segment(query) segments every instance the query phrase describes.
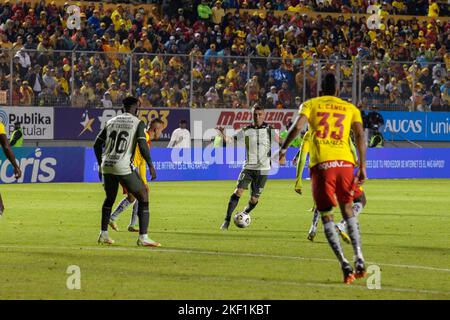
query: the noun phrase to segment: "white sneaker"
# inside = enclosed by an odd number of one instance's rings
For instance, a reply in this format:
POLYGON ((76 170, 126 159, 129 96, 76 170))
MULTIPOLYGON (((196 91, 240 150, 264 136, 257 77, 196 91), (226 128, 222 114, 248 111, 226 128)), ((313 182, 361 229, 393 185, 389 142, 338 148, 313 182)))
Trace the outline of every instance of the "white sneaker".
POLYGON ((139 246, 154 247, 160 247, 161 245, 160 243, 153 240, 149 238, 147 237, 149 236, 139 236, 137 241, 137 245, 139 246))
POLYGON ((107 233, 105 234, 102 232, 101 232, 98 239, 98 244, 105 244, 110 245, 115 243, 115 241, 110 238, 109 237, 107 233))
POLYGON ((314 241, 314 239, 317 233, 317 228, 314 228, 314 226, 311 226, 310 230, 309 230, 307 239, 311 241, 314 241))

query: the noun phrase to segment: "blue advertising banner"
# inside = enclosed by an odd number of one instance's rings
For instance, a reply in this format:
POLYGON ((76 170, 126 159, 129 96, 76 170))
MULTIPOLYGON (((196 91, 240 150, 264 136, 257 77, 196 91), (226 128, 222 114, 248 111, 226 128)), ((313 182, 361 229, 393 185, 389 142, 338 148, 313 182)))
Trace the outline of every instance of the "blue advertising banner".
MULTIPOLYGON (((92 148, 68 147, 33 148, 26 147, 14 149, 18 162, 24 175, 17 181, 14 179, 12 166, 2 153, 0 157, 0 183, 34 183, 57 182, 99 182, 97 162, 92 148)), ((236 180, 241 170, 244 153, 242 149, 236 149, 230 153, 223 154, 225 149, 218 148, 214 149, 203 148, 183 149, 151 148, 152 156, 157 173, 157 181, 210 180, 236 180)), ((421 148, 376 148, 368 150, 367 159, 367 168, 369 179, 412 178, 450 178, 450 148, 441 149, 421 148)), ((297 149, 291 148, 287 155, 287 165, 274 169, 269 175, 269 179, 295 179, 295 166, 292 161, 297 149)), ((306 168, 303 172, 303 178, 307 178, 310 172, 306 168)))
POLYGON ((450 178, 450 148, 376 148, 372 149, 368 149, 367 158, 367 172, 369 179, 374 178, 378 179, 389 178, 450 178))
MULTIPOLYGON (((242 168, 243 151, 236 150, 234 156, 227 159, 235 159, 234 163, 223 164, 227 156, 223 154, 223 149, 176 149, 152 148, 151 153, 159 181, 200 180, 236 180, 242 168)), ((367 159, 367 168, 369 179, 394 178, 450 178, 450 149, 412 148, 376 148, 368 150, 367 159)), ((276 169, 269 175, 269 179, 294 179, 296 170, 292 160, 297 150, 290 147, 287 156, 287 165, 276 169)), ((93 151, 87 148, 86 153, 84 182, 98 182, 98 169, 93 151)), ((309 171, 307 167, 303 172, 303 178, 309 178, 309 171)))
POLYGON ((386 140, 406 140, 404 139, 422 141, 450 141, 450 112, 406 112, 380 111, 379 113, 384 117, 385 124, 382 128, 382 132, 386 140))
MULTIPOLYGON (((226 153, 224 148, 203 148, 181 149, 157 148, 151 148, 151 155, 157 174, 157 181, 164 181, 201 180, 233 180, 237 178, 241 170, 245 155, 245 149, 238 149, 228 148, 226 153)), ((288 160, 286 166, 274 168, 273 172, 269 172, 269 178, 282 179, 287 179, 295 177, 295 165, 291 162, 297 151, 298 150, 292 148, 288 151, 287 158, 288 160)), ((87 149, 86 151, 84 180, 87 182, 99 182, 98 167, 93 149, 87 149)), ((308 170, 304 170, 304 178, 308 176, 308 170)), ((147 173, 148 180, 150 180, 149 174, 147 173)))
POLYGON ((20 148, 14 148, 13 150, 18 161, 23 175, 19 180, 14 179, 13 169, 10 162, 6 158, 2 152, 0 156, 0 183, 30 183, 53 182, 83 182, 84 160, 85 148, 79 147, 54 147, 42 148, 22 147, 20 148))
MULTIPOLYGON (((114 117, 122 112, 120 109, 86 109, 64 108, 54 108, 55 118, 54 138, 57 140, 94 140, 100 131, 105 125, 107 121, 114 117)), ((189 109, 172 109, 154 108, 152 109, 140 109, 138 115, 146 124, 154 118, 160 118, 163 122, 163 131, 160 140, 170 140, 171 134, 179 125, 179 120, 186 120, 189 127, 190 122, 190 114, 189 109)))

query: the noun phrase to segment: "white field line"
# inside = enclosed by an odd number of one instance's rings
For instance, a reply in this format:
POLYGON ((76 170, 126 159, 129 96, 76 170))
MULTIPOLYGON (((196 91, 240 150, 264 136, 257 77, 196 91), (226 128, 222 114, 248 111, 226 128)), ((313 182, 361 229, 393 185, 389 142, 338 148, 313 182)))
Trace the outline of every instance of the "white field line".
MULTIPOLYGON (((320 258, 311 258, 296 256, 288 256, 272 255, 245 253, 231 253, 223 252, 201 251, 178 249, 166 249, 154 248, 147 250, 143 248, 128 248, 111 246, 87 247, 70 247, 48 246, 26 246, 4 245, 0 245, 0 248, 8 249, 43 250, 77 250, 108 251, 125 251, 140 252, 151 251, 167 253, 199 254, 208 255, 231 256, 267 258, 297 260, 304 260, 328 262, 335 262, 337 260, 320 258)), ((335 288, 340 289, 345 288, 350 290, 354 289, 365 290, 369 290, 367 287, 354 285, 350 286, 345 286, 337 284, 303 283, 292 281, 278 281, 249 279, 242 282, 273 284, 316 288, 335 288)), ((392 287, 383 287, 379 290, 371 290, 374 294, 378 292, 385 291, 429 294, 440 294, 450 296, 450 292, 434 290, 415 289, 392 287)), ((450 272, 450 269, 445 269, 422 266, 410 265, 388 264, 379 264, 399 268, 408 268, 429 270, 446 272, 450 272)), ((221 277, 200 277, 201 279, 210 280, 215 280, 220 281, 221 277)), ((378 264, 373 262, 366 262, 369 264, 378 264)), ((223 280, 229 281, 228 278, 223 280)))
MULTIPOLYGON (((339 263, 334 259, 320 258, 296 256, 278 255, 273 255, 254 253, 235 253, 229 252, 207 251, 200 251, 184 249, 172 249, 154 248, 146 249, 150 251, 172 253, 197 254, 204 255, 229 256, 242 257, 251 257, 275 259, 298 260, 304 260, 339 263)), ((87 247, 82 246, 78 247, 45 246, 34 246, 4 245, 0 245, 0 248, 11 249, 51 250, 78 250, 109 251, 123 251, 144 252, 145 248, 130 248, 114 246, 109 246, 87 247)), ((446 268, 440 268, 417 265, 412 265, 394 264, 366 261, 367 264, 376 264, 376 265, 396 268, 425 270, 450 273, 450 269, 446 268)))

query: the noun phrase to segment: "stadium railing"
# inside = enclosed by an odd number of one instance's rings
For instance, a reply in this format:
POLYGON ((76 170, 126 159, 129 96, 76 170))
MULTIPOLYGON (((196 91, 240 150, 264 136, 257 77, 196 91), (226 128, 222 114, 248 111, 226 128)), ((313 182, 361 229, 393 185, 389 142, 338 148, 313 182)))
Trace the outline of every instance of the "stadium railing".
POLYGON ((381 110, 402 111, 449 111, 448 99, 441 98, 439 88, 448 82, 445 67, 436 62, 398 62, 368 61, 364 59, 344 60, 333 59, 319 60, 312 54, 304 58, 298 58, 293 55, 283 57, 229 56, 220 53, 182 55, 79 51, 60 51, 14 50, 0 49, 0 105, 17 106, 65 106, 95 108, 120 107, 121 98, 128 94, 137 94, 141 99, 141 104, 146 107, 247 108, 257 102, 268 108, 298 108, 301 102, 319 95, 321 78, 328 72, 335 73, 339 83, 339 96, 365 108, 376 107, 381 110), (36 82, 36 72, 40 74, 39 86, 36 82), (438 75, 441 67, 444 75, 438 75))

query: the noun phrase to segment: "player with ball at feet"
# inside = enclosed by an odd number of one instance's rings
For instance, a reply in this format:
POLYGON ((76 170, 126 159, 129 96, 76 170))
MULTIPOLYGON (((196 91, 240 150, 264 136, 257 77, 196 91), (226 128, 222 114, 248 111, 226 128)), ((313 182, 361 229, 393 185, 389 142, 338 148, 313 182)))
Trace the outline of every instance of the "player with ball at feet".
POLYGON ((265 112, 263 108, 256 103, 252 108, 253 124, 245 127, 237 131, 235 135, 231 137, 227 137, 224 132, 224 128, 217 128, 224 140, 228 143, 234 140, 243 140, 245 143, 246 158, 244 162, 243 168, 238 178, 237 185, 230 198, 224 222, 221 226, 220 230, 228 230, 230 223, 232 213, 236 208, 243 193, 250 185, 251 189, 251 196, 247 205, 243 211, 236 214, 234 218, 235 225, 242 228, 248 226, 251 221, 249 214, 257 205, 261 194, 265 185, 271 166, 271 150, 272 140, 279 141, 278 133, 270 126, 264 122, 265 116, 265 112))
POLYGON ((280 150, 280 163, 284 162, 287 148, 292 140, 298 135, 306 123, 309 123, 310 139, 310 160, 309 165, 312 184, 313 196, 316 206, 322 217, 324 232, 331 247, 339 261, 344 275, 344 283, 349 284, 356 278, 364 277, 366 273, 362 251, 358 219, 354 214, 352 209, 355 178, 354 174, 355 158, 352 153, 350 145, 350 129, 354 131, 360 166, 356 179, 361 185, 366 178, 366 148, 360 111, 353 105, 341 99, 336 97, 336 80, 334 74, 328 73, 322 82, 322 96, 308 100, 300 106, 299 116, 289 132, 287 137, 280 150), (354 252, 356 273, 344 255, 334 223, 332 210, 338 203, 343 217, 347 225, 354 252))

